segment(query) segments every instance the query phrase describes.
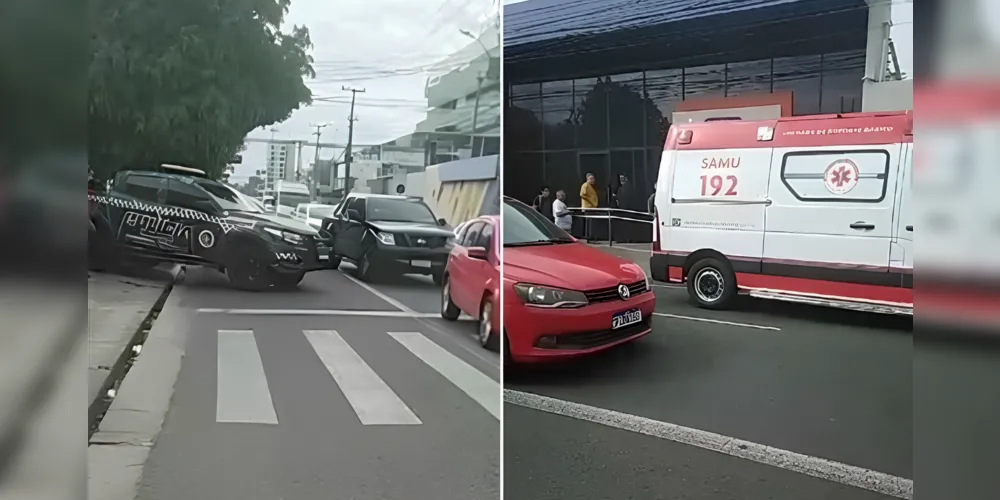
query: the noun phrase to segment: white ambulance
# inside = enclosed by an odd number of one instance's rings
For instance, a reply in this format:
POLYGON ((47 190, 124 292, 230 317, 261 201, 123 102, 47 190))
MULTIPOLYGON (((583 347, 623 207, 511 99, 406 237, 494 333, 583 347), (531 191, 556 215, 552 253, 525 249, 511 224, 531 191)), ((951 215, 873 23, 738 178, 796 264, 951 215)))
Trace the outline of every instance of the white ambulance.
POLYGON ((692 302, 707 309, 729 308, 738 292, 756 297, 893 314, 913 314, 912 137, 912 113, 894 112, 780 118, 761 121, 722 121, 673 125, 668 133, 656 185, 653 247, 650 262, 653 280, 686 284, 692 302))

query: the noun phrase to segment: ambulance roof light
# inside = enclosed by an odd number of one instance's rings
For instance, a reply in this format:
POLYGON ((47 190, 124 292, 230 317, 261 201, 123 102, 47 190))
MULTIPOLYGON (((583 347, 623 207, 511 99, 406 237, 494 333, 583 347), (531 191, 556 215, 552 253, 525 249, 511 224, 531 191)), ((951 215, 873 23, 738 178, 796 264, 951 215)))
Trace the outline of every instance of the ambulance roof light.
POLYGON ((758 128, 757 135, 757 141, 773 141, 774 128, 767 126, 762 126, 758 128))

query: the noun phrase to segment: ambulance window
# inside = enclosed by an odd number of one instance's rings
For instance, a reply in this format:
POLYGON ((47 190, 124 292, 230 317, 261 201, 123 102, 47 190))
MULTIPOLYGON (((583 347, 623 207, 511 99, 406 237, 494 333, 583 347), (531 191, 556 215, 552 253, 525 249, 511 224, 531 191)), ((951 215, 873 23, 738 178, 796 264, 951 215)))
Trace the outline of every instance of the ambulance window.
POLYGON ((781 175, 782 182, 795 198, 804 202, 830 202, 875 203, 881 202, 886 197, 890 156, 886 150, 866 150, 828 151, 811 151, 793 152, 785 154, 782 162, 781 175))

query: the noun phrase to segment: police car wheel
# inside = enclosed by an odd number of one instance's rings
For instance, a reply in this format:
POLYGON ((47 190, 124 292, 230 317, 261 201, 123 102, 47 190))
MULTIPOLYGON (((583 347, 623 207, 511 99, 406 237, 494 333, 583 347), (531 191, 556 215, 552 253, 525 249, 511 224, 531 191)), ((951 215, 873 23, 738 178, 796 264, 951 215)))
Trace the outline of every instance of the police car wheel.
POLYGON ((689 270, 687 276, 687 290, 691 301, 696 305, 703 308, 719 310, 728 309, 732 304, 737 294, 736 277, 728 263, 714 258, 708 258, 696 262, 689 270))
POLYGON ((453 302, 451 298, 451 291, 450 280, 448 276, 444 276, 441 291, 442 289, 442 299, 441 314, 442 318, 451 321, 457 320, 461 312, 457 306, 453 302))

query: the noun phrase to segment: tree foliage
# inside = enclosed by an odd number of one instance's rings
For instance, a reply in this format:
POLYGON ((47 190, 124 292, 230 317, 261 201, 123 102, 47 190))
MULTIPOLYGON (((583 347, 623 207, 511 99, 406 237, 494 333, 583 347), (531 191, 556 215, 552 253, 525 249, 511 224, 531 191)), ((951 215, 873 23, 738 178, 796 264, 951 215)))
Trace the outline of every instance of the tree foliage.
POLYGON ((296 26, 284 34, 279 28, 292 0, 91 0, 90 22, 92 26, 89 113, 89 152, 92 169, 105 175, 124 167, 149 168, 164 162, 185 164, 205 170, 217 178, 251 130, 287 119, 294 110, 311 102, 311 93, 302 79, 314 77, 308 28, 296 26))

